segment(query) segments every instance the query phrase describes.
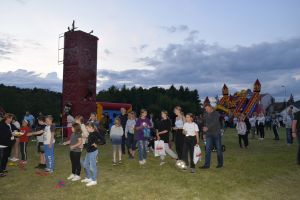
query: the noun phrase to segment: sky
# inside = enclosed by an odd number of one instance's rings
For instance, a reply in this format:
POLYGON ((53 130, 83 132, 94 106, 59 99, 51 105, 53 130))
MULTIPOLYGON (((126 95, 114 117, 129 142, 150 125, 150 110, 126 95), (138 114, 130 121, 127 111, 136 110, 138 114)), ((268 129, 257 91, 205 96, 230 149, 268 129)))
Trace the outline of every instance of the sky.
POLYGON ((221 89, 224 83, 228 85, 231 93, 248 88, 252 89, 253 84, 257 78, 262 82, 262 93, 269 93, 275 97, 277 101, 281 101, 292 93, 295 99, 300 99, 300 0, 294 0, 199 0, 195 1, 191 0, 153 0, 149 1, 131 0, 109 0, 105 1, 99 0, 0 0, 0 83, 28 88, 39 87, 57 91, 61 91, 63 66, 58 64, 58 36, 66 31, 74 19, 78 28, 89 33, 93 29, 93 34, 99 38, 98 45, 98 78, 97 89, 102 90, 114 85, 120 86, 125 84, 129 87, 135 86, 150 87, 155 86, 168 87, 172 84, 176 86, 182 85, 193 89, 197 89, 202 100, 206 96, 214 97, 221 94, 221 89))

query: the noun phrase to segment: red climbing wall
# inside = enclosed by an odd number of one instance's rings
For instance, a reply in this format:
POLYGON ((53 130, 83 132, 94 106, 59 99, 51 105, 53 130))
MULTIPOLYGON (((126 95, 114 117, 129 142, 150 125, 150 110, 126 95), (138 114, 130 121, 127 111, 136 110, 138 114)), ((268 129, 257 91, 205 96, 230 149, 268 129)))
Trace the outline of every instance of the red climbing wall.
POLYGON ((97 45, 98 39, 97 37, 82 31, 69 31, 64 34, 64 40, 63 83, 62 110, 68 103, 72 103, 71 111, 73 116, 79 115, 83 115, 86 120, 91 112, 96 112, 96 92, 97 70, 97 45))

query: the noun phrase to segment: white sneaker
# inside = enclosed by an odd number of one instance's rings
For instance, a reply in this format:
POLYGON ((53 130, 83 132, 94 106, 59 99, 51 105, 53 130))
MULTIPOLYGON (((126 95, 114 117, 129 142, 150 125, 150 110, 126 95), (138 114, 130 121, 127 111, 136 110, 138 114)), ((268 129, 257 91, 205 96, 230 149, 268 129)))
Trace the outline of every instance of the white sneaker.
POLYGON ((91 181, 85 185, 89 187, 90 186, 92 186, 97 185, 97 181, 91 181))
POLYGON ((142 165, 146 164, 142 161, 144 160, 140 161, 139 162, 140 165, 142 165))
POLYGON ((69 180, 70 180, 74 178, 75 176, 76 175, 72 174, 66 179, 69 180))
POLYGON ((77 175, 75 175, 73 179, 70 181, 76 181, 81 180, 81 177, 77 175))
POLYGON ((11 161, 15 162, 19 160, 20 159, 14 157, 10 159, 11 161))
POLYGON ((143 163, 146 164, 146 159, 145 160, 144 158, 143 163))
POLYGON ((160 166, 164 165, 166 163, 162 161, 161 163, 160 161, 160 166))
POLYGON ((80 181, 83 183, 87 183, 92 182, 92 180, 88 178, 86 178, 80 181))

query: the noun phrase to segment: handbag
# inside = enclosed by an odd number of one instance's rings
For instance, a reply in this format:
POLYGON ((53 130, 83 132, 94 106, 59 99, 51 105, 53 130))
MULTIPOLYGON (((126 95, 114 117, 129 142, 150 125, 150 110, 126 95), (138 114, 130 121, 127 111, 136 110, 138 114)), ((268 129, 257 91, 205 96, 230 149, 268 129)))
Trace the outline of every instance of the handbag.
POLYGON ((145 128, 144 127, 143 132, 145 138, 150 138, 151 136, 151 132, 149 128, 145 128))
POLYGON ((199 145, 195 146, 194 147, 194 152, 193 161, 195 165, 196 165, 198 161, 201 161, 202 156, 201 149, 199 145))
POLYGON ((154 151, 155 157, 160 156, 165 156, 166 154, 165 150, 164 141, 162 140, 158 140, 154 142, 154 151))

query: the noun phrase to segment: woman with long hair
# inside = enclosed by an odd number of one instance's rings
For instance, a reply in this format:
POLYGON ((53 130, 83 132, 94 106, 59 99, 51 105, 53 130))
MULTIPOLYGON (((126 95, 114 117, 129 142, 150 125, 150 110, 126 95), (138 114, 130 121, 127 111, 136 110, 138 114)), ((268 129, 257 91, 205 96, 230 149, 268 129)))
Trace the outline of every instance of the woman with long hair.
POLYGON ((175 122, 175 126, 173 128, 175 140, 176 151, 178 156, 179 161, 180 160, 182 160, 183 148, 184 141, 183 128, 185 121, 185 117, 181 107, 180 106, 176 106, 174 109, 174 113, 176 116, 175 122))

